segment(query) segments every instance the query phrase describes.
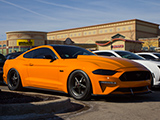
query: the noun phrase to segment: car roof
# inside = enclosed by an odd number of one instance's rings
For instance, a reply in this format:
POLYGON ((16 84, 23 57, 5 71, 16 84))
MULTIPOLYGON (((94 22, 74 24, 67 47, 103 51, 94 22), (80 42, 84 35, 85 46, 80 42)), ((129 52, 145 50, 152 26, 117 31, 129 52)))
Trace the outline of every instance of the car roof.
POLYGON ((137 52, 140 53, 151 54, 157 53, 160 54, 160 53, 156 52, 137 52))
POLYGON ((149 55, 160 54, 160 53, 152 52, 142 52, 138 53, 135 54, 144 54, 149 55))
POLYGON ((122 52, 120 51, 124 52, 128 52, 130 51, 118 50, 97 50, 92 52, 114 52, 119 51, 122 52))
POLYGON ((53 47, 57 46, 64 47, 68 46, 69 47, 79 47, 77 46, 71 45, 67 45, 55 44, 57 45, 53 44, 48 44, 48 45, 53 47))

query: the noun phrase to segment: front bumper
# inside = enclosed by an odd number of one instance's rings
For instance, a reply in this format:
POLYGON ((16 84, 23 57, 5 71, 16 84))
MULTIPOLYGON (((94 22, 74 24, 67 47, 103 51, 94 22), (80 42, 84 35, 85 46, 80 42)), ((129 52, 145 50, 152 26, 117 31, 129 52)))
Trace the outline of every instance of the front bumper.
POLYGON ((149 88, 149 86, 142 86, 144 87, 140 87, 126 88, 118 88, 114 91, 110 94, 122 94, 131 95, 142 94, 151 93, 152 92, 149 88))
MULTIPOLYGON (((137 79, 135 76, 131 75, 131 77, 127 76, 124 80, 125 76, 121 77, 123 74, 124 73, 129 71, 130 72, 136 74, 138 78, 138 76, 139 72, 137 74, 137 71, 141 71, 141 70, 134 70, 136 71, 136 73, 131 71, 135 71, 132 69, 128 69, 128 71, 126 69, 121 71, 120 71, 115 74, 111 76, 99 75, 94 75, 92 83, 93 83, 93 94, 97 95, 101 95, 118 94, 137 94, 148 93, 152 91, 149 88, 149 87, 151 84, 151 75, 149 71, 148 73, 148 77, 143 79, 141 76, 140 79, 137 79), (130 79, 127 78, 132 78, 130 79)), ((144 73, 143 76, 144 77, 145 77, 144 73)), ((145 71, 146 70, 142 70, 143 71, 145 71)))

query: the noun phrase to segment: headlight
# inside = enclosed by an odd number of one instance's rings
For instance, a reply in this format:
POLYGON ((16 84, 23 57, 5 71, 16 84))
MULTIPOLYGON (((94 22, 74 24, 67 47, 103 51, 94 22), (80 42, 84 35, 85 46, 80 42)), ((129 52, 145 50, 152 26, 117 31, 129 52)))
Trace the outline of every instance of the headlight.
POLYGON ((114 75, 117 71, 110 70, 98 69, 92 72, 93 74, 104 75, 114 75))

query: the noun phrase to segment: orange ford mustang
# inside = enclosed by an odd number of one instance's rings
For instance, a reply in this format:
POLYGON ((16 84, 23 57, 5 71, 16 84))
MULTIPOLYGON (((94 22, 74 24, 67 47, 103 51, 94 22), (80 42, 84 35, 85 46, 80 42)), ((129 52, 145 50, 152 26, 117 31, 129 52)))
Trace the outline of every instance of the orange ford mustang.
POLYGON ((97 95, 120 94, 127 94, 146 93, 151 91, 147 88, 150 86, 151 76, 150 72, 146 68, 139 64, 129 60, 119 58, 115 58, 98 56, 92 53, 85 49, 78 47, 74 46, 60 45, 44 45, 42 46, 36 47, 22 54, 16 58, 7 60, 3 68, 3 73, 4 71, 3 77, 10 90, 19 90, 23 87, 31 87, 49 89, 53 90, 62 91, 70 94, 74 98, 80 100, 86 100, 90 98, 92 94, 97 95))

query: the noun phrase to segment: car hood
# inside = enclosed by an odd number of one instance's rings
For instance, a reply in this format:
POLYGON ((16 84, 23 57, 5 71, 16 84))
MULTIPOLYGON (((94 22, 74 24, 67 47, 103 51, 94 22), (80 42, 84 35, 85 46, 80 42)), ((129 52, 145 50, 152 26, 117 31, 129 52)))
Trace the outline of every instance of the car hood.
POLYGON ((78 60, 85 61, 92 63, 100 67, 106 68, 106 69, 108 68, 114 70, 124 68, 139 67, 144 68, 143 66, 138 63, 135 62, 127 59, 112 57, 100 56, 84 55, 79 55, 77 58, 78 60))
POLYGON ((149 69, 149 70, 153 72, 153 71, 157 72, 155 71, 159 71, 158 64, 156 62, 145 60, 132 60, 144 66, 149 69))
POLYGON ((148 60, 148 61, 153 63, 159 66, 160 66, 160 61, 152 61, 148 60))
POLYGON ((151 66, 149 65, 153 66, 157 66, 158 64, 158 62, 155 62, 147 60, 132 60, 134 61, 145 66, 151 66))

